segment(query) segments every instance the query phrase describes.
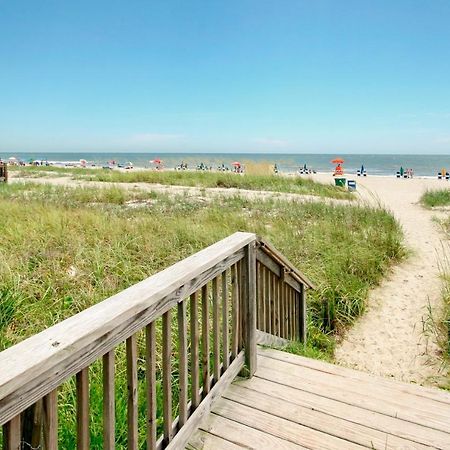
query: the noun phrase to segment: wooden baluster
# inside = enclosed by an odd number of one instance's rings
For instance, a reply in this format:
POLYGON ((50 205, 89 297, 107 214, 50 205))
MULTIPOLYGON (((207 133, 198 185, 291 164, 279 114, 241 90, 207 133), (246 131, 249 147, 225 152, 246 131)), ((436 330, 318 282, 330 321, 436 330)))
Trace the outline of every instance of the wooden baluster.
POLYGON ((274 299, 275 311, 274 315, 275 327, 275 333, 273 333, 277 336, 280 336, 280 308, 279 287, 279 279, 276 275, 274 278, 274 299))
POLYGON ((292 290, 293 304, 294 316, 293 314, 294 334, 294 340, 298 340, 298 320, 299 314, 298 316, 298 311, 297 294, 295 290, 292 290))
POLYGON ((285 283, 283 279, 281 279, 279 285, 280 308, 280 337, 285 338, 285 287, 285 283))
POLYGON ((270 334, 272 330, 271 327, 271 296, 270 283, 271 279, 270 272, 266 267, 265 272, 265 305, 266 305, 265 309, 265 313, 266 327, 265 331, 270 334))
POLYGON ((179 353, 179 426, 180 428, 186 423, 187 419, 188 388, 188 367, 187 344, 187 324, 186 320, 187 302, 184 300, 178 303, 177 313, 178 329, 179 353))
POLYGON ((137 342, 136 335, 133 335, 126 340, 127 370, 128 402, 127 407, 128 431, 128 450, 137 450, 138 446, 138 390, 137 367, 137 342))
POLYGON ((202 288, 202 355, 203 397, 205 397, 209 393, 210 387, 210 356, 209 333, 209 307, 208 288, 206 284, 202 288))
POLYGON ((162 360, 163 396, 163 416, 164 422, 163 426, 164 430, 164 437, 163 441, 165 447, 171 441, 173 436, 172 423, 172 402, 171 379, 171 314, 170 310, 162 315, 163 343, 162 360))
POLYGON ((157 407, 156 384, 156 323, 154 321, 146 326, 146 379, 147 387, 146 391, 147 411, 147 428, 146 432, 147 448, 149 450, 156 450, 157 423, 156 412, 157 407))
POLYGON ((46 450, 57 450, 58 446, 58 406, 57 401, 58 395, 57 388, 43 398, 43 422, 44 426, 43 431, 45 447, 46 450))
POLYGON ((291 293, 291 289, 287 284, 286 289, 287 312, 287 329, 288 339, 291 340, 292 338, 292 310, 291 293))
POLYGON ((115 447, 115 358, 114 349, 103 356, 103 434, 104 444, 103 448, 106 450, 113 450, 115 447))
POLYGON ((299 320, 300 340, 302 343, 306 343, 307 335, 307 319, 306 300, 305 285, 301 283, 301 290, 299 295, 300 297, 300 302, 299 306, 300 314, 299 320))
POLYGON ((3 446, 4 450, 21 450, 21 415, 19 414, 8 422, 3 426, 3 446))
POLYGON ((43 407, 43 400, 41 399, 34 404, 29 407, 21 414, 22 430, 22 447, 30 446, 33 448, 40 448, 42 443, 42 435, 43 407))
POLYGON ((242 260, 237 262, 237 275, 239 307, 239 322, 238 345, 238 351, 243 350, 244 337, 243 332, 244 334, 243 323, 245 311, 244 304, 244 296, 245 284, 242 279, 243 275, 242 260))
POLYGON ((244 326, 244 334, 243 332, 245 351, 245 359, 247 376, 252 377, 256 371, 257 363, 256 322, 256 252, 255 243, 251 242, 245 249, 246 254, 242 270, 243 291, 244 291, 243 299, 245 307, 243 320, 244 326))
POLYGON ((77 397, 77 450, 89 450, 90 442, 89 419, 89 368, 87 367, 77 373, 76 377, 77 397))
POLYGON ((271 333, 272 335, 276 335, 276 318, 275 297, 275 276, 271 271, 270 280, 270 296, 271 318, 271 333))
POLYGON ((239 330, 239 302, 238 281, 237 266, 235 263, 231 268, 232 295, 232 320, 231 351, 233 360, 237 357, 238 352, 239 330))
POLYGON ((295 326, 296 319, 295 310, 295 306, 294 291, 291 287, 290 290, 290 294, 291 312, 291 316, 290 320, 291 324, 291 339, 294 340, 296 339, 295 326))
POLYGON ((228 368, 229 364, 229 347, 228 326, 229 316, 228 295, 227 272, 228 271, 224 271, 221 276, 222 282, 222 334, 223 368, 224 372, 228 368))
POLYGON ((258 302, 259 320, 258 324, 259 324, 258 328, 262 331, 266 331, 266 308, 264 294, 264 266, 258 262, 258 302))
POLYGON ((199 391, 199 335, 198 312, 198 292, 194 292, 190 297, 190 317, 191 321, 190 325, 191 339, 191 388, 192 408, 192 412, 196 409, 200 402, 199 391))
POLYGON ((212 280, 212 290, 213 312, 213 344, 214 362, 213 367, 214 383, 217 383, 220 377, 220 324, 219 293, 218 279, 217 277, 212 280))

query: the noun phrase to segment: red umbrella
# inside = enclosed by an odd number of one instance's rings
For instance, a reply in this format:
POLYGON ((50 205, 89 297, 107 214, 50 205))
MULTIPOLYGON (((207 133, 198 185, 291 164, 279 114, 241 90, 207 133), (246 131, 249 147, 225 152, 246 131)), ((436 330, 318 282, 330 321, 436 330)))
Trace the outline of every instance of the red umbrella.
POLYGON ((337 159, 333 159, 331 162, 331 163, 336 164, 343 164, 344 162, 344 160, 340 158, 335 158, 337 159))
POLYGON ((152 160, 149 162, 156 164, 161 164, 161 160, 159 159, 154 159, 156 160, 152 160))
POLYGON ((236 166, 240 166, 241 164, 242 163, 235 161, 237 162, 234 162, 230 165, 236 166))

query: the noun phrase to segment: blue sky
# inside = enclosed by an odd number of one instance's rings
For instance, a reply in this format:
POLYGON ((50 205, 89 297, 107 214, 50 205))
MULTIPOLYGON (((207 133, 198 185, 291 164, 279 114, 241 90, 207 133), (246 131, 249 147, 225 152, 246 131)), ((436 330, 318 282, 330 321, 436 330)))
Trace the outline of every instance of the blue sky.
POLYGON ((450 4, 449 0, 333 1, 310 0, 170 1, 0 0, 0 151, 120 151, 332 153, 450 153, 450 4))

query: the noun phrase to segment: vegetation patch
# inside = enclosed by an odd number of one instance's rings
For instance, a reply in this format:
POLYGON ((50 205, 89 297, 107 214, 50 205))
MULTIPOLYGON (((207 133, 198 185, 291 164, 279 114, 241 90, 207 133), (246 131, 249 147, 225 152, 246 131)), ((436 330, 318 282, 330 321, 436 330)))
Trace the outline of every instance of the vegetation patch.
POLYGON ((318 183, 310 179, 298 176, 262 175, 228 173, 218 172, 172 171, 136 170, 126 171, 95 169, 44 167, 31 167, 16 167, 14 171, 18 176, 25 177, 53 176, 57 174, 62 176, 71 175, 78 179, 93 181, 120 183, 135 183, 139 182, 156 184, 208 188, 231 188, 291 193, 306 195, 313 195, 341 199, 354 200, 352 194, 340 187, 318 183))
MULTIPOLYGON (((391 265, 404 256, 401 231, 393 217, 386 211, 355 206, 289 202, 276 199, 256 202, 237 196, 208 202, 184 196, 173 197, 135 190, 76 188, 37 186, 30 184, 3 185, 0 189, 0 232, 2 239, 0 250, 0 351, 120 291, 236 231, 254 232, 268 239, 319 287, 308 295, 308 329, 309 341, 307 346, 291 346, 293 351, 316 357, 331 358, 334 346, 334 335, 352 322, 364 309, 368 290, 379 282, 391 265), (132 209, 129 202, 140 201, 145 207, 132 209)), ((73 380, 69 380, 60 390, 60 417, 60 448, 74 448, 75 422, 73 407, 75 391, 73 380)), ((126 448, 126 371, 123 345, 116 349, 117 362, 116 405, 118 421, 116 438, 118 448, 126 448)), ((91 421, 91 448, 102 448, 101 410, 101 364, 94 364, 90 369, 91 421)), ((139 372, 141 401, 145 399, 143 336, 140 336, 139 372)), ((158 350, 161 329, 157 326, 158 350)), ((162 399, 158 398, 158 409, 162 410, 162 399)), ((143 402, 139 407, 142 413, 145 407, 143 402)), ((176 372, 172 381, 176 387, 176 372)))
POLYGON ((423 206, 429 207, 450 206, 450 189, 442 189, 438 190, 427 190, 422 196, 420 200, 423 206))

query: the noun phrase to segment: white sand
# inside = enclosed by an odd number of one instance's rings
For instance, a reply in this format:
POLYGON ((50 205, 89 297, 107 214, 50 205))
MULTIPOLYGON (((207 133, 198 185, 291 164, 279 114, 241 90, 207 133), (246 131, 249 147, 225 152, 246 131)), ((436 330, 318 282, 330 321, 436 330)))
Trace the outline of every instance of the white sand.
MULTIPOLYGON (((432 219, 438 213, 423 209, 417 204, 422 193, 427 189, 450 187, 448 182, 435 179, 398 179, 391 177, 350 177, 357 181, 357 188, 360 198, 372 203, 379 202, 393 213, 402 225, 405 234, 406 244, 413 252, 412 256, 395 268, 387 279, 377 288, 371 292, 366 313, 348 332, 336 350, 336 359, 341 364, 378 375, 394 378, 398 380, 423 384, 436 384, 444 373, 439 357, 439 348, 433 333, 424 333, 430 309, 435 319, 439 320, 442 310, 441 281, 439 277, 439 269, 445 261, 444 255, 448 250, 448 245, 438 226, 432 219)), ((314 178, 324 182, 330 179, 329 175, 318 175, 314 178)))

